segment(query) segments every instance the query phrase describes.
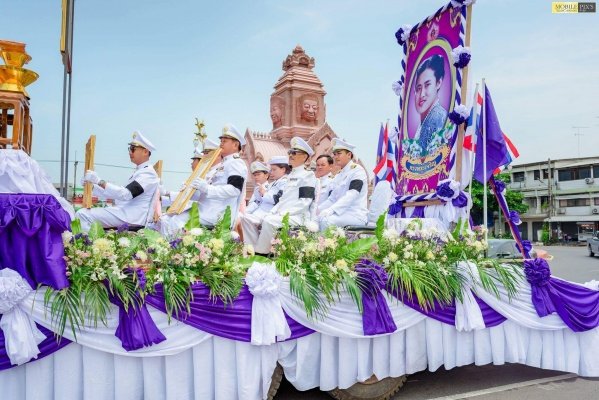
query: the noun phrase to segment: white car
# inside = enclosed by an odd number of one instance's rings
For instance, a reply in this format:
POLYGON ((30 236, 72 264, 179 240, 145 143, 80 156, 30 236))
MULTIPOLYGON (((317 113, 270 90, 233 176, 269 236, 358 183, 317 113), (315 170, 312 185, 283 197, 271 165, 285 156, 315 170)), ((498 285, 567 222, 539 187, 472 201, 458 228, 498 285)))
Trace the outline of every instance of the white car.
POLYGON ((588 253, 590 257, 594 257, 596 253, 597 254, 599 255, 599 236, 595 236, 590 239, 587 240, 588 253))

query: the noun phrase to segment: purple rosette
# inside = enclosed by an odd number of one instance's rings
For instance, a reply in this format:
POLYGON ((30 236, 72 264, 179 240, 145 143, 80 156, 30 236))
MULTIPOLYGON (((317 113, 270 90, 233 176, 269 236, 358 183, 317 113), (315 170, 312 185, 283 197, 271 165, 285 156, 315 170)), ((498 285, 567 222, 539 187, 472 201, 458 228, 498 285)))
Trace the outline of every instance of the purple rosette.
POLYGON ((451 187, 450 185, 450 181, 445 181, 445 182, 439 185, 436 189, 436 193, 438 197, 442 199, 447 201, 455 196, 455 192, 454 191, 451 187))
POLYGON ((468 198, 464 192, 460 192, 458 196, 454 199, 452 199, 452 203, 454 207, 462 208, 467 206, 468 202, 468 198))
POLYGON ((510 211, 509 213, 509 217, 510 221, 514 223, 516 225, 520 225, 522 222, 519 213, 516 211, 510 211))
POLYGON ((548 284, 551 274, 549 266, 546 260, 541 258, 535 258, 537 259, 525 260, 524 263, 524 270, 527 281, 532 285, 537 286, 544 286, 548 284))
POLYGON ((495 179, 493 180, 495 187, 495 192, 498 194, 504 194, 505 190, 506 190, 506 186, 504 182, 500 180, 495 179))
POLYGON ((458 68, 462 68, 466 67, 469 63, 471 59, 471 54, 469 53, 461 53, 458 57, 458 59, 454 62, 454 66, 458 68))

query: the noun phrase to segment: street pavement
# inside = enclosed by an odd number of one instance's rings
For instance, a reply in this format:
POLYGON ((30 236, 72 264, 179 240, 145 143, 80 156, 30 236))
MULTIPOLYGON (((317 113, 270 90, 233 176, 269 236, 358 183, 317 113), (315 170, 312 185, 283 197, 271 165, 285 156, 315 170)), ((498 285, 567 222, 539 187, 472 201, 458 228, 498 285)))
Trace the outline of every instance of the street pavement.
MULTIPOLYGON (((575 375, 559 371, 552 371, 529 367, 517 364, 507 364, 500 366, 487 365, 481 366, 472 365, 448 370, 441 368, 435 372, 425 371, 408 376, 408 380, 393 399, 400 400, 451 400, 464 399, 487 400, 561 400, 565 399, 578 400, 599 400, 599 378, 581 378, 575 375)), ((586 247, 578 246, 539 246, 554 257, 549 263, 553 275, 574 282, 583 283, 594 279, 599 281, 599 257, 589 257, 586 247)), ((331 399, 328 395, 315 389, 303 392, 298 391, 284 379, 275 399, 287 400, 318 400, 331 399)))

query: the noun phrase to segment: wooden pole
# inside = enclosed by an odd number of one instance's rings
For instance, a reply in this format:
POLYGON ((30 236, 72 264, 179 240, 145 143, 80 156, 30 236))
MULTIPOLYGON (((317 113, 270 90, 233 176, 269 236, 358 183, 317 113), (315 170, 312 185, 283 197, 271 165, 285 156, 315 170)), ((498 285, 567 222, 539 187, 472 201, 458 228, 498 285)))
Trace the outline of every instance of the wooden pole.
MULTIPOLYGON (((89 170, 94 170, 94 163, 96 135, 91 135, 86 145, 85 149, 85 153, 84 174, 89 170)), ((92 198, 93 184, 89 182, 84 182, 84 191, 82 204, 84 208, 90 209, 92 205, 92 198)))
MULTIPOLYGON (((462 180, 462 151, 465 129, 464 124, 460 124, 458 132, 456 155, 456 174, 455 172, 456 181, 461 182, 462 180)), ((470 47, 471 25, 472 5, 467 6, 466 19, 466 26, 464 47, 470 47)), ((467 65, 462 71, 461 99, 465 99, 467 95, 468 77, 469 69, 467 65)))

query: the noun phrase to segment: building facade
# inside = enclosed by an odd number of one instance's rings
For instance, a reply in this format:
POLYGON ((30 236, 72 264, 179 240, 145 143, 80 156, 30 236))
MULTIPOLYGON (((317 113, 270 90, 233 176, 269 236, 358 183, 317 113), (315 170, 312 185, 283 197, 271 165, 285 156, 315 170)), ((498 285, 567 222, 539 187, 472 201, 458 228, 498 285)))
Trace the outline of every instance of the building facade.
POLYGON ((551 160, 533 163, 514 165, 509 169, 512 182, 508 185, 508 189, 523 193, 523 200, 529 207, 527 213, 521 215, 522 223, 520 230, 523 238, 533 241, 541 241, 541 233, 544 223, 549 223, 552 237, 557 240, 564 241, 586 241, 599 231, 599 157, 551 160))

